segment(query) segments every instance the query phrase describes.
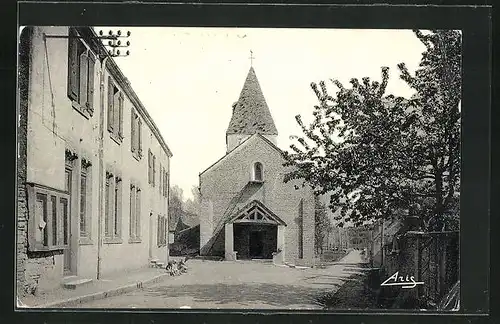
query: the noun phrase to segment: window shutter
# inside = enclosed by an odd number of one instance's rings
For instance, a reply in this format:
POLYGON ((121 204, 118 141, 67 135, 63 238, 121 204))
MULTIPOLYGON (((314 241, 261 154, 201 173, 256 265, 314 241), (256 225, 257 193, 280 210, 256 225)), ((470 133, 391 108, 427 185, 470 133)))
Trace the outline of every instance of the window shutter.
POLYGON ((159 170, 159 175, 158 179, 159 181, 158 186, 160 194, 161 196, 162 188, 162 166, 160 163, 159 170))
POLYGON ((156 171, 156 158, 153 154, 152 170, 152 183, 154 187, 155 185, 155 181, 156 175, 155 177, 156 171))
POLYGON ((160 246, 161 244, 161 218, 158 214, 157 235, 157 245, 160 246))
POLYGON ((138 115, 137 117, 138 123, 137 131, 138 133, 137 140, 138 138, 138 144, 139 156, 143 155, 142 154, 142 122, 138 115))
POLYGON ((123 109, 124 97, 122 92, 119 92, 118 102, 119 116, 118 123, 120 124, 118 125, 119 129, 118 134, 120 138, 123 138, 123 109))
POLYGON ((88 55, 88 92, 87 107, 90 114, 92 117, 94 110, 94 89, 95 67, 95 59, 93 55, 89 52, 88 55))
POLYGON ((121 238, 122 234, 122 195, 123 197, 122 190, 122 182, 121 178, 116 177, 118 178, 115 178, 116 186, 116 195, 115 199, 117 200, 116 204, 117 208, 116 215, 117 219, 116 220, 116 227, 115 232, 117 236, 121 238))
POLYGON ((136 229, 136 237, 140 238, 141 236, 141 190, 139 189, 137 189, 137 194, 136 192, 137 197, 136 202, 136 216, 135 214, 136 220, 136 225, 135 223, 136 229))
POLYGON ((136 207, 135 206, 135 189, 133 185, 131 185, 130 188, 130 210, 129 229, 129 234, 130 238, 134 238, 136 237, 135 228, 135 220, 134 216, 136 207))
POLYGON ((108 131, 112 132, 113 130, 114 115, 113 106, 114 85, 111 77, 108 77, 108 131))
MULTIPOLYGON (((113 130, 115 135, 118 136, 119 132, 119 123, 120 119, 119 110, 119 93, 118 91, 113 93, 113 111, 114 117, 113 126, 113 130)), ((114 91, 116 89, 115 87, 114 91)))
POLYGON ((76 32, 71 28, 69 29, 68 48, 68 97, 73 100, 78 100, 78 70, 77 72, 78 66, 78 48, 77 44, 78 40, 76 37, 76 32))
POLYGON ((151 184, 152 174, 151 176, 152 169, 151 165, 152 161, 152 155, 150 149, 148 152, 148 183, 151 184))
POLYGON ((88 68, 88 56, 86 51, 84 51, 79 57, 80 66, 79 67, 79 103, 83 109, 87 104, 87 96, 88 92, 87 88, 88 68))
POLYGON ((163 180, 163 186, 164 186, 163 190, 163 194, 166 198, 167 196, 167 173, 165 170, 163 173, 164 182, 163 180))
POLYGON ((130 138, 131 142, 131 152, 134 153, 136 152, 136 131, 135 129, 136 121, 134 109, 132 107, 131 112, 131 134, 130 138))

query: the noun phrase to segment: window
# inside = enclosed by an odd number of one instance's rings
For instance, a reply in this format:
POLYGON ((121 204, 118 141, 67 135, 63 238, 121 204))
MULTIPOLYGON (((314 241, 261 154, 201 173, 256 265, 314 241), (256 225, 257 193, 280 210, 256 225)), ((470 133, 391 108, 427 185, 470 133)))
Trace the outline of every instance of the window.
POLYGON ((131 151, 133 155, 136 159, 138 159, 142 158, 142 138, 141 140, 142 134, 142 122, 138 115, 136 113, 133 107, 131 110, 131 151))
POLYGON ((163 180, 163 193, 164 197, 168 198, 169 181, 168 172, 167 172, 164 170, 162 175, 164 179, 163 180))
POLYGON ((166 245, 167 237, 166 232, 167 234, 167 220, 165 216, 158 215, 158 222, 157 235, 157 239, 158 247, 161 247, 166 245))
POLYGON ((152 165, 153 169, 153 173, 152 184, 154 188, 156 182, 156 180, 155 182, 156 178, 156 158, 153 154, 153 160, 152 165))
POLYGON ((254 165, 253 176, 253 181, 258 182, 262 182, 263 180, 263 167, 261 163, 260 162, 256 162, 254 165))
POLYGON ((74 108, 87 118, 93 115, 94 109, 93 105, 94 97, 94 81, 95 59, 91 51, 81 42, 75 29, 71 28, 69 29, 68 48, 68 97, 72 100, 74 108))
POLYGON ((152 153, 149 149, 148 151, 148 183, 151 184, 152 178, 152 153))
POLYGON ((80 226, 79 224, 80 231, 80 238, 85 238, 90 239, 91 235, 91 208, 90 204, 91 200, 91 173, 90 171, 91 163, 84 159, 82 159, 81 163, 80 186, 80 226))
POLYGON ((121 226, 122 204, 122 181, 120 177, 115 177, 111 172, 106 172, 105 195, 105 243, 121 243, 121 226))
POLYGON ((148 183, 152 185, 153 186, 155 186, 155 175, 156 171, 155 168, 156 158, 151 151, 150 149, 148 152, 148 183))
POLYGON ((129 230, 130 228, 129 236, 130 234, 129 241, 130 243, 134 243, 141 242, 141 229, 140 225, 141 215, 141 190, 136 186, 132 184, 130 187, 130 213, 129 230))
POLYGON ((33 183, 27 183, 29 220, 28 227, 29 237, 28 239, 30 251, 38 251, 61 250, 68 246, 69 239, 69 230, 63 226, 69 223, 69 195, 67 192, 47 187, 33 183))
POLYGON ((162 192, 162 183, 163 179, 162 166, 160 163, 159 170, 159 174, 158 185, 160 196, 162 192))
POLYGON ((124 99, 123 94, 115 85, 111 77, 108 77, 108 130, 111 136, 117 143, 121 143, 123 139, 123 105, 124 99))

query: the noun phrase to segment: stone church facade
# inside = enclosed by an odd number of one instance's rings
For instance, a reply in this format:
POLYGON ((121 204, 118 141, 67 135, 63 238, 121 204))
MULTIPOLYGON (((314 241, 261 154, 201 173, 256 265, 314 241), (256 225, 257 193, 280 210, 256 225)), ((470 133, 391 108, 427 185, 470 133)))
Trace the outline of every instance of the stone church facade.
POLYGON ((201 209, 200 214, 200 254, 224 256, 225 260, 259 259, 274 259, 276 263, 299 264, 311 264, 314 259, 314 228, 315 196, 309 187, 302 187, 299 181, 284 183, 283 178, 291 170, 283 166, 285 161, 283 153, 276 143, 278 133, 258 81, 253 66, 249 71, 239 98, 233 106, 233 113, 226 135, 227 154, 200 174, 201 209))

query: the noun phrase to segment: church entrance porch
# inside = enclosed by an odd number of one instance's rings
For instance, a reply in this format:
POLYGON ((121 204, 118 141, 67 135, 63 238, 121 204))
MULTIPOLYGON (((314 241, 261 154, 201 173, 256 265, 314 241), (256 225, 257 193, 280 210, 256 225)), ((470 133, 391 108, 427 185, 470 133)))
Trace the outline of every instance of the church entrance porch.
POLYGON ((233 218, 225 224, 225 234, 224 238, 225 244, 225 260, 250 259, 273 259, 277 254, 284 255, 284 229, 286 225, 282 220, 259 201, 255 200, 237 212, 233 218))
POLYGON ((272 259, 273 253, 277 251, 277 225, 242 224, 234 224, 233 231, 234 229, 234 250, 237 254, 237 259, 272 259))

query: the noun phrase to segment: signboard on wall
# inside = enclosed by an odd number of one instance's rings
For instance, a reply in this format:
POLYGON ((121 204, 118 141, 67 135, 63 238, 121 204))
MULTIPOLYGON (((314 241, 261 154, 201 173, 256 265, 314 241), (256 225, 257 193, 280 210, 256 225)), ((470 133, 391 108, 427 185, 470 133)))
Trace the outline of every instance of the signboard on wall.
POLYGON ((168 243, 170 244, 174 243, 174 239, 175 237, 173 232, 169 232, 168 235, 168 243))

